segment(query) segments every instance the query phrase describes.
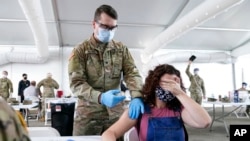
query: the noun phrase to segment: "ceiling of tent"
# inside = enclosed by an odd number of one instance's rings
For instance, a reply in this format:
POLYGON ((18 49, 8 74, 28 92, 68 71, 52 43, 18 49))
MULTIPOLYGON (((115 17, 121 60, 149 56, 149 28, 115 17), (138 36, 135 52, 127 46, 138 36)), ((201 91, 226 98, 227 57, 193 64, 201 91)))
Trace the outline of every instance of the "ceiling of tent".
MULTIPOLYGON (((48 45, 61 47, 74 46, 88 37, 92 34, 92 28, 91 24, 93 17, 96 8, 102 4, 108 4, 113 6, 117 11, 119 16, 118 23, 119 27, 116 33, 115 40, 121 41, 132 49, 144 49, 147 43, 154 39, 158 35, 183 17, 205 1, 205 0, 148 0, 41 0, 41 4, 48 32, 48 45)), ((250 40, 250 19, 248 15, 250 12, 250 0, 246 0, 238 5, 228 10, 224 10, 224 12, 197 26, 187 32, 164 46, 162 48, 166 49, 189 50, 208 50, 229 51, 233 51, 238 48, 243 48, 250 51, 250 45, 248 45, 250 40)), ((35 41, 29 25, 25 16, 19 4, 18 0, 0 0, 0 46, 16 46, 29 47, 35 45, 35 41)))

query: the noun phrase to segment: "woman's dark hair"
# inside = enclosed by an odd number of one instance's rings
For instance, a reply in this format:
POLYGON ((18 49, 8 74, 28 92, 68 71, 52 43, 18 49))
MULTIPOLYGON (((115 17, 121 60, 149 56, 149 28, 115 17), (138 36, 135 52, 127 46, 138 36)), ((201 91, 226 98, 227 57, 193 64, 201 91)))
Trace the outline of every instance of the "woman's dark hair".
POLYGON ((116 20, 118 19, 118 15, 115 9, 112 7, 108 5, 101 5, 101 6, 97 8, 95 12, 94 19, 96 21, 98 21, 100 18, 101 13, 105 13, 111 17, 116 20))
MULTIPOLYGON (((164 75, 166 74, 175 75, 180 78, 180 85, 183 91, 185 92, 185 88, 182 81, 181 75, 179 70, 175 69, 176 68, 171 65, 165 64, 161 65, 158 65, 154 70, 150 70, 147 77, 146 78, 145 83, 143 86, 142 91, 144 99, 144 101, 146 104, 155 106, 155 90, 158 85, 159 87, 160 78, 164 75)), ((180 110, 181 106, 181 105, 180 101, 176 98, 175 97, 172 101, 168 102, 167 103, 168 108, 173 110, 175 111, 180 110)))

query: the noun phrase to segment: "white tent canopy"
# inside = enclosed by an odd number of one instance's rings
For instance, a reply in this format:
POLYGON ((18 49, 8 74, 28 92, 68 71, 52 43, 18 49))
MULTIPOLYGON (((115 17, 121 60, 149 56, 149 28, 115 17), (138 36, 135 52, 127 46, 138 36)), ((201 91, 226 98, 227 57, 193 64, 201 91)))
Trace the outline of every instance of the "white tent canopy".
MULTIPOLYGON (((74 46, 85 38, 87 38, 92 34, 91 24, 94 12, 97 7, 102 4, 110 4, 116 9, 119 15, 118 23, 119 27, 115 39, 123 42, 131 49, 137 49, 141 50, 142 62, 147 62, 154 54, 158 49, 195 50, 213 50, 223 54, 225 52, 229 55, 236 57, 249 53, 250 27, 250 20, 247 16, 249 8, 250 1, 236 0, 195 0, 197 1, 182 0, 177 3, 175 0, 160 0, 153 2, 149 0, 140 0, 136 1, 128 0, 124 1, 108 0, 99 1, 95 0, 89 0, 85 1, 79 0, 70 1, 66 0, 42 0, 38 1, 28 0, 3 0, 0 10, 0 28, 2 32, 0 32, 0 45, 5 47, 8 46, 13 48, 9 51, 2 54, 0 60, 0 64, 11 62, 42 63, 46 61, 49 53, 49 48, 74 46), (18 52, 18 56, 14 51, 22 45, 22 52, 18 52), (36 48, 36 53, 29 53, 30 47, 36 48)), ((214 56, 210 52, 209 56, 214 56)))

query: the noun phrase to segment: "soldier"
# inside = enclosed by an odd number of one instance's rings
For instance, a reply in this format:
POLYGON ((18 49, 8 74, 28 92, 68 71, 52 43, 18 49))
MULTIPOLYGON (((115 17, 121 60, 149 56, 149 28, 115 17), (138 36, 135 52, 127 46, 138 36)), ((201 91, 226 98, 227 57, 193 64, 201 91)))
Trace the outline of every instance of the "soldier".
POLYGON ((75 47, 70 56, 68 68, 70 87, 72 91, 78 98, 78 105, 76 111, 76 116, 74 120, 74 124, 73 135, 99 135, 113 123, 115 122, 123 111, 123 105, 121 104, 125 97, 117 95, 121 91, 119 90, 122 72, 124 75, 124 79, 131 94, 133 99, 130 104, 129 109, 129 116, 132 120, 138 118, 140 114, 144 112, 144 108, 141 96, 142 80, 138 70, 135 65, 132 57, 127 47, 120 42, 113 41, 113 37, 118 26, 117 23, 118 16, 116 11, 110 5, 102 5, 96 10, 92 26, 94 31, 91 37, 75 47))
POLYGON ((43 93, 41 94, 42 98, 42 104, 41 117, 40 121, 44 121, 45 119, 44 120, 45 113, 45 109, 44 104, 45 98, 55 98, 55 95, 54 90, 59 88, 59 84, 52 78, 52 74, 50 73, 48 73, 47 76, 48 77, 42 80, 37 84, 37 88, 39 92, 40 93, 41 93, 40 91, 40 87, 43 86, 43 93))
POLYGON ((0 99, 0 114, 0 140, 3 141, 30 141, 27 130, 25 128, 22 124, 23 120, 21 116, 20 118, 15 111, 1 98, 0 99))
POLYGON ((202 100, 202 95, 205 100, 206 97, 205 88, 203 79, 198 75, 199 69, 197 68, 194 69, 194 75, 190 73, 190 66, 193 61, 191 60, 189 60, 188 65, 186 69, 186 73, 188 76, 191 84, 190 85, 189 89, 191 96, 191 98, 199 104, 201 104, 202 100))
MULTIPOLYGON (((249 90, 245 89, 247 88, 247 83, 246 82, 242 82, 242 87, 237 90, 240 91, 246 91, 248 95, 249 91, 249 90)), ((250 110, 250 105, 246 105, 246 110, 245 111, 248 115, 250 110)))
POLYGON ((21 102, 23 102, 24 98, 24 94, 23 93, 24 89, 30 86, 30 82, 31 81, 27 80, 27 74, 23 73, 25 74, 22 74, 23 79, 19 81, 18 88, 18 96, 22 97, 21 98, 21 102))
POLYGON ((2 78, 0 78, 0 96, 3 97, 7 102, 7 100, 10 96, 11 95, 12 97, 13 90, 13 86, 11 80, 7 78, 8 74, 8 73, 7 71, 3 71, 2 74, 2 78))

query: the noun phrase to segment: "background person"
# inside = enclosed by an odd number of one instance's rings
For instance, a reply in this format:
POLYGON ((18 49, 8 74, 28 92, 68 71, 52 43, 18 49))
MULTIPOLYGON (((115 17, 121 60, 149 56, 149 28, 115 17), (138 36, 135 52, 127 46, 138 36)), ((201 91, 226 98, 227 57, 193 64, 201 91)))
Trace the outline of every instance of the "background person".
MULTIPOLYGON (((40 104, 37 106, 39 111, 39 117, 41 113, 40 112, 42 108, 40 107, 42 106, 40 101, 39 98, 39 92, 37 88, 36 87, 36 81, 31 81, 30 84, 30 86, 25 89, 24 90, 24 99, 27 100, 32 100, 33 104, 35 102, 40 104)), ((30 112, 30 110, 27 111, 30 112)), ((34 106, 33 108, 35 108, 34 106)))
MULTIPOLYGON (((246 97, 249 98, 249 91, 245 88, 247 88, 247 83, 246 82, 242 82, 242 84, 241 88, 238 89, 238 91, 246 91, 248 96, 246 97)), ((246 109, 245 111, 249 116, 250 109, 250 105, 246 105, 246 109)))
POLYGON ((24 98, 24 92, 23 94, 24 89, 25 89, 30 86, 30 82, 27 78, 27 74, 25 73, 23 74, 22 75, 23 79, 19 81, 18 86, 18 96, 20 96, 21 100, 21 104, 23 102, 24 98))
POLYGON ((99 135, 113 123, 118 119, 123 110, 122 102, 125 98, 125 96, 119 96, 120 90, 119 90, 122 72, 124 75, 124 80, 133 98, 129 107, 129 117, 135 119, 144 111, 143 103, 140 97, 142 97, 141 93, 142 81, 141 77, 132 57, 127 47, 120 42, 117 42, 113 40, 114 35, 117 28, 117 22, 118 16, 115 9, 108 5, 102 5, 96 9, 92 25, 94 30, 92 36, 74 48, 71 55, 70 54, 68 69, 70 87, 74 95, 78 96, 78 105, 76 111, 76 116, 74 120, 74 124, 73 135, 99 135))
POLYGON ((13 89, 13 85, 11 80, 7 78, 8 74, 8 73, 7 71, 3 71, 2 74, 2 78, 0 78, 0 96, 3 97, 7 102, 7 100, 11 95, 12 97, 13 89))
POLYGON ((39 92, 37 88, 36 87, 36 81, 31 81, 30 86, 25 89, 24 90, 23 94, 24 92, 24 98, 30 100, 32 100, 34 102, 38 102, 39 100, 39 92))
POLYGON ((246 87, 247 89, 247 83, 246 82, 242 82, 242 84, 241 88, 238 89, 238 91, 247 91, 246 87))
POLYGON ((191 83, 189 88, 190 94, 192 99, 194 100, 199 104, 201 104, 202 100, 202 98, 206 99, 206 94, 205 87, 203 79, 199 76, 198 71, 199 73, 199 69, 197 68, 194 69, 194 74, 195 75, 191 74, 190 70, 190 66, 192 63, 194 59, 193 60, 192 56, 190 57, 185 73, 186 71, 187 76, 189 77, 190 83, 191 83))
POLYGON ((145 107, 145 113, 137 120, 133 120, 128 117, 128 110, 125 111, 117 122, 114 124, 102 134, 102 141, 114 141, 121 136, 130 129, 135 126, 137 129, 140 141, 145 141, 162 140, 166 141, 169 140, 184 141, 187 137, 187 133, 185 136, 185 130, 184 123, 192 127, 199 128, 203 128, 208 127, 211 122, 211 118, 205 109, 204 109, 187 95, 184 90, 185 90, 182 81, 180 72, 170 65, 165 64, 157 66, 154 70, 150 70, 142 90, 145 107))
POLYGON ((39 82, 37 85, 37 88, 42 97, 42 104, 41 117, 40 121, 45 121, 45 108, 44 106, 45 98, 55 98, 55 94, 54 90, 59 88, 59 83, 58 85, 57 81, 52 78, 52 74, 51 73, 47 73, 47 77, 39 82), (41 87, 43 87, 43 91, 41 95, 40 88, 41 87))

